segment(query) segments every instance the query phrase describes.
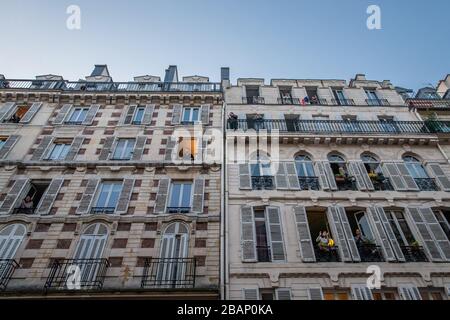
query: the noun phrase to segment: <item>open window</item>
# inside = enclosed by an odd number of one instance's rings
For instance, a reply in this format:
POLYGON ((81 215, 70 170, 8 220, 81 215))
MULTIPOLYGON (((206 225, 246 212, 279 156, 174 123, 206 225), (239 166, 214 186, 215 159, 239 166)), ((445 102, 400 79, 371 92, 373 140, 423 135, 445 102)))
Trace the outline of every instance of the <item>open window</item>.
POLYGON ((321 103, 318 97, 317 88, 318 87, 306 87, 306 91, 309 103, 312 105, 325 104, 323 100, 321 103))
POLYGON ((246 104, 259 104, 264 103, 264 100, 261 96, 260 98, 259 90, 259 86, 246 86, 245 88, 246 94, 246 98, 244 98, 246 104))
POLYGON ((361 160, 363 164, 369 178, 375 190, 394 190, 390 182, 389 178, 384 176, 381 166, 381 164, 377 157, 371 154, 365 153, 361 155, 361 160))
POLYGON ((295 157, 295 164, 301 190, 319 190, 320 188, 319 183, 319 179, 316 175, 314 170, 314 166, 313 162, 309 156, 305 154, 300 154, 295 157))
POLYGON ((320 262, 335 262, 340 261, 340 259, 335 241, 330 226, 327 215, 325 210, 317 209, 307 209, 306 214, 311 238, 313 242, 314 253, 315 257, 315 261, 320 262))
POLYGON ((444 232, 448 240, 450 240, 450 211, 447 209, 434 209, 433 212, 437 220, 444 232))
POLYGON ((5 118, 4 117, 3 122, 10 123, 19 123, 23 118, 30 108, 31 107, 25 104, 22 105, 18 104, 20 105, 15 105, 5 118))
POLYGON ((69 153, 72 143, 72 139, 55 139, 49 147, 47 153, 44 157, 45 160, 62 160, 66 159, 68 153, 69 153))
POLYGON ((180 137, 178 141, 178 158, 183 160, 187 160, 194 161, 197 155, 198 151, 198 143, 197 138, 193 137, 180 137))
POLYGON ((33 214, 40 203, 45 192, 48 188, 50 184, 50 180, 33 180, 25 186, 19 199, 16 206, 13 211, 13 214, 33 214))
POLYGON ((250 170, 252 185, 253 190, 270 190, 275 188, 274 176, 271 164, 270 157, 266 154, 258 150, 255 154, 251 156, 250 165, 250 170))
POLYGON ((417 185, 421 191, 437 191, 438 189, 434 179, 430 178, 427 172, 422 164, 420 160, 413 156, 407 155, 403 156, 403 160, 408 171, 410 176, 412 177, 417 185))
POLYGON ((294 104, 293 98, 292 95, 292 87, 279 87, 280 98, 281 104, 285 104, 289 105, 294 104))
POLYGON ((357 190, 356 185, 353 177, 350 176, 348 170, 346 161, 341 155, 337 154, 329 154, 328 158, 332 172, 333 173, 338 190, 342 191, 349 190, 357 190))

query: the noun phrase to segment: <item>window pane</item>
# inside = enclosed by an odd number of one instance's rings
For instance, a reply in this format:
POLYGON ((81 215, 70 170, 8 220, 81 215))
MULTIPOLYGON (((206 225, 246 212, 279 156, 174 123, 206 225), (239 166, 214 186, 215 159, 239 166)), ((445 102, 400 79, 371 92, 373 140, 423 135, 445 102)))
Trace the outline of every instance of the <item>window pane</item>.
POLYGON ((138 108, 136 112, 135 113, 134 120, 132 121, 137 122, 142 122, 144 112, 144 108, 138 108))
POLYGON ((315 176, 314 169, 312 162, 305 162, 306 172, 307 172, 307 176, 312 177, 314 177, 315 176))
POLYGON ((62 149, 59 159, 64 159, 67 155, 70 149, 70 145, 68 144, 64 144, 63 146, 62 144, 62 149))
POLYGON ((70 121, 77 121, 80 111, 80 110, 81 109, 78 108, 74 109, 74 110, 70 118, 70 121))
POLYGON ((191 109, 192 108, 185 108, 184 111, 183 117, 183 121, 187 121, 186 122, 190 121, 191 109))
POLYGON ((0 140, 0 150, 2 148, 6 141, 7 140, 0 140))
POLYGON ((194 108, 192 111, 192 121, 198 121, 199 119, 199 110, 198 108, 194 108))
POLYGON ((125 139, 119 139, 117 143, 113 157, 114 158, 118 159, 121 158, 123 153, 126 141, 125 139))
POLYGON ((188 183, 183 185, 182 196, 181 203, 180 207, 190 207, 191 203, 191 191, 192 185, 188 183))
POLYGON ((261 175, 260 170, 259 164, 251 164, 251 175, 254 176, 259 176, 261 175))
POLYGON ((297 161, 296 164, 297 173, 299 177, 303 177, 307 175, 306 174, 304 168, 304 162, 300 161, 297 161))
POLYGON ((181 184, 179 183, 175 183, 173 184, 172 185, 171 197, 170 202, 170 207, 177 207, 179 206, 179 202, 181 190, 181 184))
POLYGON ((106 183, 102 183, 101 187, 97 202, 97 207, 106 207, 107 200, 111 185, 106 183))
POLYGON ((135 140, 133 139, 127 139, 126 142, 127 142, 126 145, 123 156, 126 159, 130 159, 134 148, 135 140))
POLYGON ((120 183, 115 183, 112 185, 110 197, 108 203, 107 202, 107 207, 115 207, 119 198, 122 187, 122 184, 120 183))

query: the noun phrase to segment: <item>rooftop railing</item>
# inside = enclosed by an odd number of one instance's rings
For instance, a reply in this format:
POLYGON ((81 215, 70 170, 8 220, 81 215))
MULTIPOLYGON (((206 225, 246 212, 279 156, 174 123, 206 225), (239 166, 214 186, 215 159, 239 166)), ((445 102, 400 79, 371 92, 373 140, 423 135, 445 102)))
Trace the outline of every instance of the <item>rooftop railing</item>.
POLYGON ((441 109, 450 108, 450 99, 419 99, 411 98, 406 101, 406 102, 409 107, 421 109, 426 109, 430 108, 434 109, 441 109))

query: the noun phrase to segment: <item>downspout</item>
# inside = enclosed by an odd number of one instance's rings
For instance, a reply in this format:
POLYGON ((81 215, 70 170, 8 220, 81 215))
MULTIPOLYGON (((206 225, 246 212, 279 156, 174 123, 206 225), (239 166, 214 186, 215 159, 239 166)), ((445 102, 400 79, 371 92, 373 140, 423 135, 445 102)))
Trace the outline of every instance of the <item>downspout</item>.
POLYGON ((221 177, 221 204, 220 227, 220 297, 223 301, 226 299, 227 291, 227 257, 226 218, 226 196, 225 198, 226 190, 225 192, 226 186, 226 133, 225 128, 226 120, 225 113, 226 105, 224 97, 224 88, 222 82, 222 99, 223 99, 221 112, 222 122, 221 126, 222 132, 222 154, 221 177))

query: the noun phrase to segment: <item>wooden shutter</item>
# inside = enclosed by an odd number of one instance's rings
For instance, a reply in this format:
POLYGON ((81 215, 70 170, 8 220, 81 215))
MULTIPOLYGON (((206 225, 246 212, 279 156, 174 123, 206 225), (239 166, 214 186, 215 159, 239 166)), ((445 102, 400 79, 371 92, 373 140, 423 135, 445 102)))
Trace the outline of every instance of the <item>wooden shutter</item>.
POLYGON ((110 157, 111 150, 113 146, 115 139, 115 137, 111 136, 108 137, 107 136, 104 142, 103 147, 101 151, 99 156, 99 160, 108 160, 110 157))
POLYGON ((351 289, 353 300, 373 300, 373 296, 371 291, 367 286, 363 285, 353 285, 352 284, 351 289))
POLYGON ((385 259, 388 261, 397 261, 396 257, 393 250, 390 239, 387 234, 385 230, 384 226, 378 215, 376 208, 372 207, 368 207, 366 213, 368 220, 373 225, 372 229, 375 235, 376 241, 381 245, 385 259))
POLYGON ((54 178, 50 183, 45 192, 35 212, 37 214, 39 214, 44 215, 49 214, 54 202, 56 199, 60 189, 64 183, 64 179, 62 178, 54 178))
POLYGON ((207 125, 209 124, 209 120, 210 106, 209 104, 204 104, 202 105, 201 106, 200 114, 201 116, 201 121, 203 125, 207 125))
POLYGON ((256 237, 254 217, 254 213, 252 207, 248 206, 241 206, 241 239, 242 261, 245 262, 257 262, 256 247, 256 237))
POLYGON ((295 164, 295 162, 286 162, 285 165, 286 169, 287 177, 289 188, 291 190, 300 190, 300 186, 297 172, 295 164))
POLYGON ((276 300, 291 300, 291 290, 288 288, 278 288, 275 290, 276 300))
POLYGON ((333 171, 332 170, 329 162, 327 161, 323 161, 323 167, 328 180, 329 185, 331 190, 338 190, 338 189, 333 171))
POLYGON ((137 107, 136 105, 132 105, 128 106, 128 107, 124 117, 123 118, 123 124, 130 124, 132 123, 134 114, 137 107))
POLYGON ((166 206, 170 184, 170 179, 168 178, 162 178, 164 179, 160 179, 159 184, 158 191, 156 196, 154 209, 154 213, 165 213, 166 211, 166 206))
POLYGON ((64 104, 59 111, 55 118, 53 122, 53 124, 62 124, 67 116, 72 107, 72 105, 70 104, 64 104))
POLYGON ((165 161, 169 161, 172 162, 173 160, 172 156, 174 148, 175 148, 176 144, 176 140, 174 137, 170 136, 169 136, 167 140, 167 143, 165 151, 165 161))
POLYGON ((172 119, 172 123, 173 125, 178 124, 180 124, 181 120, 182 109, 182 105, 180 104, 174 104, 173 106, 172 119))
POLYGON ((398 291, 399 289, 399 294, 402 300, 422 300, 422 298, 419 291, 417 287, 413 286, 399 286, 398 291))
POLYGON ((29 123, 33 118, 37 112, 38 112, 42 105, 42 102, 34 102, 29 109, 25 114, 20 121, 20 123, 29 123))
POLYGON ((0 206, 0 214, 9 214, 17 205, 22 199, 24 193, 28 191, 29 183, 29 178, 19 178, 16 179, 0 206))
POLYGON ((84 141, 85 137, 83 136, 78 136, 74 138, 70 147, 70 149, 65 158, 66 161, 71 161, 75 160, 76 157, 80 148, 84 141))
POLYGON ((450 179, 448 178, 440 164, 436 163, 429 163, 427 166, 432 175, 435 179, 437 183, 443 191, 450 191, 450 179))
POLYGON ((135 142, 134 150, 132 156, 132 160, 136 160, 135 161, 143 159, 142 158, 142 157, 146 143, 147 137, 145 136, 138 136, 136 139, 136 144, 135 142))
POLYGON ((321 287, 309 287, 308 290, 308 299, 311 300, 324 300, 323 292, 321 287))
POLYGON ((431 232, 427 223, 421 213, 421 208, 409 207, 405 209, 409 212, 408 216, 413 222, 422 240, 423 247, 428 254, 432 261, 439 262, 446 260, 442 256, 439 246, 431 232))
POLYGON ((87 185, 76 212, 78 214, 88 214, 97 189, 100 182, 100 179, 94 178, 88 180, 87 185))
POLYGON ((367 171, 365 167, 363 162, 359 160, 355 161, 349 161, 349 167, 348 165, 350 175, 351 175, 355 178, 358 189, 364 191, 370 190, 374 190, 373 184, 372 183, 367 173, 367 171))
POLYGON ((440 249, 442 257, 445 261, 450 261, 450 242, 437 219, 432 209, 428 207, 418 208, 422 216, 423 220, 427 225, 430 232, 436 243, 440 249))
POLYGON ((281 220, 280 213, 280 209, 277 207, 272 207, 268 206, 270 207, 266 207, 266 220, 268 223, 270 238, 272 261, 285 261, 286 257, 285 252, 283 240, 283 233, 281 220))
POLYGON ((353 261, 346 239, 346 235, 339 217, 339 214, 335 206, 329 206, 327 212, 328 222, 332 232, 333 238, 338 247, 340 255, 342 261, 349 262, 353 261))
POLYGON ((276 188, 280 190, 285 190, 289 189, 287 174, 286 167, 284 162, 279 162, 275 165, 277 165, 278 169, 275 175, 275 178, 276 188))
POLYGON ((336 206, 336 209, 339 215, 340 221, 342 225, 348 245, 349 250, 353 260, 358 262, 361 260, 360 257, 358 249, 355 242, 353 233, 351 229, 350 224, 348 220, 346 212, 344 207, 336 206))
POLYGON ((390 242, 398 261, 404 262, 405 258, 401 249, 399 242, 398 242, 391 225, 389 221, 383 208, 381 207, 375 207, 376 211, 378 214, 378 216, 382 223, 387 236, 388 236, 390 242))
POLYGON ((420 190, 416 183, 414 179, 410 174, 405 164, 403 163, 396 163, 397 168, 401 175, 408 189, 409 190, 418 191, 420 190))
POLYGON ((297 229, 299 242, 300 252, 301 257, 303 262, 314 262, 316 261, 313 244, 309 227, 306 210, 303 206, 294 206, 294 212, 297 229))
POLYGON ((95 117, 100 106, 96 104, 95 105, 91 105, 82 124, 85 125, 91 125, 95 117))
POLYGON ((239 188, 242 189, 246 189, 251 190, 252 188, 251 176, 250 169, 250 165, 247 163, 242 163, 240 164, 239 165, 239 188))
MULTIPOLYGON (((15 255, 18 248, 23 240, 26 230, 24 225, 16 223, 18 224, 11 224, 0 230, 0 261, 3 259, 13 259, 15 255)), ((0 263, 0 277, 6 272, 2 269, 1 261, 0 263)))
POLYGON ((142 124, 148 125, 151 124, 151 123, 153 116, 154 109, 155 105, 153 104, 147 104, 145 108, 144 113, 142 120, 142 124))
POLYGON ((132 178, 126 178, 123 180, 122 189, 116 206, 115 213, 121 214, 125 214, 127 213, 129 204, 133 190, 135 180, 132 178))
POLYGON ((198 178, 194 180, 193 192, 192 211, 192 212, 197 213, 203 213, 204 201, 204 179, 202 178, 198 178))
POLYGON ((388 177, 391 183, 395 190, 400 191, 404 191, 408 190, 407 186, 401 175, 401 174, 398 170, 396 163, 383 163, 381 166, 384 176, 388 177))
POLYGON ((52 142, 53 141, 53 137, 51 136, 43 136, 40 143, 36 149, 34 151, 31 158, 32 161, 37 161, 45 158, 47 152, 46 152, 48 148, 52 142))
POLYGON ((20 138, 20 136, 18 135, 12 135, 8 137, 4 144, 0 149, 0 159, 2 159, 6 158, 6 157, 12 149, 16 143, 20 138))
POLYGON ((1 122, 6 118, 8 117, 10 113, 13 109, 15 107, 15 103, 11 102, 6 102, 0 109, 0 122, 1 122))
POLYGON ((317 173, 321 187, 322 190, 329 190, 330 188, 325 170, 321 161, 318 161, 314 163, 315 171, 317 173))
POLYGON ((259 300, 259 292, 258 288, 244 288, 242 289, 243 295, 243 300, 259 300))

